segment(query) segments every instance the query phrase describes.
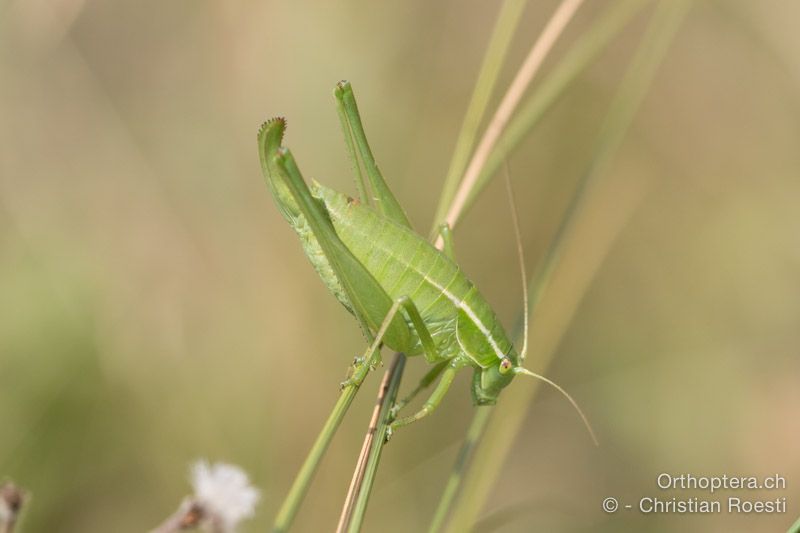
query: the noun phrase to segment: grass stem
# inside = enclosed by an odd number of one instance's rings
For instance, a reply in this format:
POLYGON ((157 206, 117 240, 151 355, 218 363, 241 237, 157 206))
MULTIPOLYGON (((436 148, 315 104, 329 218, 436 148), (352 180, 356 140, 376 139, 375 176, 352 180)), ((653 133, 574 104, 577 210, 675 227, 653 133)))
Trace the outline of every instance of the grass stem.
POLYGON ((291 488, 278 513, 273 526, 273 532, 278 533, 287 532, 295 517, 300 505, 306 494, 313 476, 333 437, 356 394, 359 388, 359 384, 351 384, 343 389, 334 407, 312 447, 294 481, 291 488))
POLYGON ((401 353, 396 353, 390 366, 387 370, 382 381, 373 414, 364 441, 358 463, 353 476, 337 530, 338 533, 359 531, 363 522, 368 502, 377 472, 378 466, 385 441, 390 420, 390 411, 396 400, 407 356, 401 353))
POLYGON ((534 43, 497 109, 473 155, 448 210, 444 221, 453 227, 464 209, 467 199, 472 193, 478 177, 495 145, 516 108, 553 46, 584 0, 563 0, 547 23, 539 37, 534 43))
POLYGON ((498 16, 476 80, 475 86, 462 123, 440 197, 431 231, 431 239, 437 238, 438 228, 444 221, 468 162, 469 155, 477 137, 479 128, 498 78, 500 70, 505 61, 508 49, 526 4, 526 0, 505 0, 498 16))
POLYGON ((464 204, 462 212, 469 208, 503 163, 566 92, 574 80, 591 65, 598 56, 647 3, 642 0, 622 0, 609 6, 585 32, 578 36, 567 52, 537 86, 509 121, 474 181, 473 185, 464 195, 464 204))
MULTIPOLYGON (((606 117, 593 155, 548 249, 531 282, 532 297, 529 302, 529 312, 537 307, 552 278, 553 273, 566 243, 572 238, 576 224, 595 181, 607 172, 611 161, 622 142, 682 19, 689 7, 689 0, 662 0, 653 16, 640 46, 628 69, 606 117)), ((459 478, 464 478, 464 486, 461 496, 452 511, 448 531, 467 531, 475 523, 510 447, 524 419, 524 413, 537 388, 529 386, 524 389, 520 387, 506 398, 502 424, 483 425, 486 436, 476 453, 467 476, 462 473, 463 467, 458 468, 459 478)), ((552 348, 544 357, 544 365, 552 356, 552 348)), ((594 262, 599 262, 603 254, 598 252, 594 262)), ((610 245, 611 239, 607 239, 604 250, 610 245)), ((557 342, 551 344, 553 349, 557 342)))

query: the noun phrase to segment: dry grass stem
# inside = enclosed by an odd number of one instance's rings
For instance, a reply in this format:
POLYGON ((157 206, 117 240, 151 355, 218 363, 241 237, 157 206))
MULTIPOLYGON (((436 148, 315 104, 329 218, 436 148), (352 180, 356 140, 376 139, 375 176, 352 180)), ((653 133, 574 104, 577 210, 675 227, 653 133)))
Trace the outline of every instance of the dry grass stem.
MULTIPOLYGON (((446 216, 446 221, 450 226, 454 227, 466 203, 468 196, 491 152, 517 106, 554 44, 584 0, 564 0, 559 6, 532 47, 526 59, 506 93, 475 151, 446 216)), ((442 240, 438 238, 437 245, 442 240)))

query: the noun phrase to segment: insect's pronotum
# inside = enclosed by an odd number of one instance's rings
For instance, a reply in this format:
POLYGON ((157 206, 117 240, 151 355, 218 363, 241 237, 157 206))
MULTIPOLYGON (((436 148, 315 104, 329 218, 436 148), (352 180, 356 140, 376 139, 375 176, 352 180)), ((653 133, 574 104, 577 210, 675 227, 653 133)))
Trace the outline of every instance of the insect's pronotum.
MULTIPOLYGON (((355 200, 315 182, 309 187, 304 180, 290 151, 281 146, 286 120, 277 117, 265 123, 258 135, 262 168, 279 210, 300 237, 304 250, 327 287, 358 320, 372 344, 367 356, 356 365, 350 381, 359 383, 378 360, 380 343, 409 356, 422 355, 433 367, 423 382, 439 381, 429 398, 417 413, 394 419, 390 430, 415 422, 436 409, 461 368, 473 368, 472 395, 475 405, 494 405, 501 391, 519 374, 533 375, 556 387, 578 408, 569 395, 551 381, 520 366, 525 354, 517 352, 491 307, 456 263, 449 229, 445 226, 439 231, 445 243, 444 251, 439 250, 412 229, 404 212, 378 170, 366 139, 351 86, 348 82, 339 82, 335 91, 337 106, 353 164, 357 171, 359 199, 355 200), (361 177, 359 157, 366 171, 368 184, 361 177)), ((395 408, 395 412, 411 398, 407 398, 395 408)))

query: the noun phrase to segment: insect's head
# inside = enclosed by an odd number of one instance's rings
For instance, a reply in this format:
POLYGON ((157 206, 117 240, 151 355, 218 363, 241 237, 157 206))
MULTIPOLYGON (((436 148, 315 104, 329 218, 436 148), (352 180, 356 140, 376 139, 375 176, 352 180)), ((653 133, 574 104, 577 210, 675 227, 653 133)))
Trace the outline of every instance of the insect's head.
POLYGON ((502 389, 504 388, 512 381, 515 374, 513 359, 507 355, 497 363, 485 368, 476 369, 473 380, 473 397, 477 405, 491 405, 495 404, 502 389))

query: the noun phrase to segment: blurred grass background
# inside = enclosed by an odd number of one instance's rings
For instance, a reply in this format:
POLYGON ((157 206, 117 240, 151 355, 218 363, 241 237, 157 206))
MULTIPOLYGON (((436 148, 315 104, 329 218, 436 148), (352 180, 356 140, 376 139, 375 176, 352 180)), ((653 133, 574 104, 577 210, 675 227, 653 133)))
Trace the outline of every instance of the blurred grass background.
MULTIPOLYGON (((258 167, 255 134, 261 121, 278 113, 289 118, 288 140, 305 174, 340 189, 353 189, 331 94, 336 80, 352 80, 376 158, 419 231, 426 232, 497 7, 485 2, 334 3, 4 1, 0 12, 0 471, 33 493, 21 531, 143 531, 161 521, 187 491, 187 464, 200 456, 244 465, 264 494, 256 517, 244 531, 265 530, 335 399, 348 362, 364 347, 357 326, 322 286, 269 197, 258 167)), ((799 513, 798 490, 800 295, 800 150, 800 36, 795 30, 800 4, 738 1, 698 2, 690 12, 592 209, 591 225, 613 224, 623 207, 628 218, 580 303, 548 373, 579 399, 597 428, 603 446, 594 450, 569 405, 548 390, 541 393, 501 474, 486 516, 508 504, 524 509, 503 531, 720 531, 785 529, 799 513), (657 495, 655 475, 662 473, 785 475, 789 497, 789 514, 766 517, 602 515, 601 498, 657 495)), ((530 269, 542 253, 587 159, 599 122, 646 22, 639 18, 577 83, 510 161, 530 269)), ((367 530, 412 531, 426 527, 472 410, 465 372, 434 417, 400 433, 386 450, 368 515, 367 530)), ((459 260, 510 329, 521 304, 513 238, 502 185, 493 184, 455 233, 459 260)), ((297 531, 329 530, 338 515, 374 398, 377 375, 368 382, 332 446, 298 519, 297 531)), ((504 87, 557 2, 529 5, 500 87, 504 87)), ((605 1, 583 7, 547 65, 588 25, 605 1)), ((542 307, 578 295, 557 284, 542 307)), ((405 387, 426 369, 422 360, 411 360, 405 387)), ((568 260, 579 264, 585 242, 576 242, 568 260)))

